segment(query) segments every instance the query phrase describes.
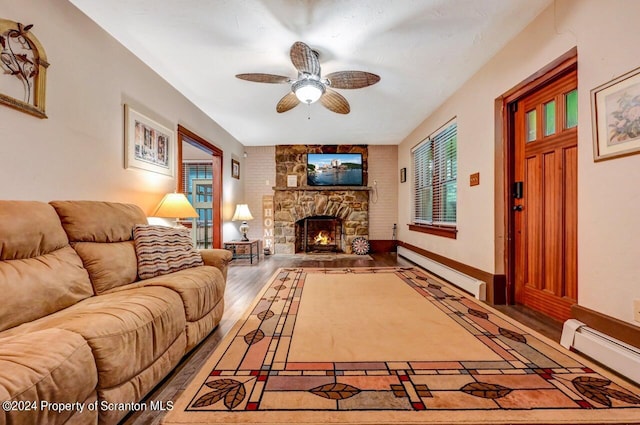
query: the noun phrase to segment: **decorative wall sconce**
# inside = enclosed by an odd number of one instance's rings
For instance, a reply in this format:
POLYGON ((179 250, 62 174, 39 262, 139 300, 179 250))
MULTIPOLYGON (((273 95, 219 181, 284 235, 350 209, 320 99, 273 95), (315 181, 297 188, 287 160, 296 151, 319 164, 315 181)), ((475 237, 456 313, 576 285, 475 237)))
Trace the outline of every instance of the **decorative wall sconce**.
POLYGON ((0 93, 0 103, 40 118, 47 118, 45 111, 46 68, 49 66, 44 49, 38 40, 30 31, 34 25, 24 25, 10 20, 0 19, 0 77, 4 80, 2 85, 4 93, 0 93))

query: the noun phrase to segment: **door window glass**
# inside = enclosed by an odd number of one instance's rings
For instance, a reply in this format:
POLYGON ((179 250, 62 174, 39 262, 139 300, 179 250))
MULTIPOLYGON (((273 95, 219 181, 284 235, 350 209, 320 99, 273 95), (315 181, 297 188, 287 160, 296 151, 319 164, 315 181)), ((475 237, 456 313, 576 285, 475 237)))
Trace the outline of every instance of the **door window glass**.
POLYGON ((537 115, 535 109, 526 113, 526 141, 529 142, 536 140, 537 136, 536 127, 537 129, 537 115))
POLYGON ((545 118, 544 125, 544 136, 549 136, 555 134, 556 130, 556 104, 555 100, 549 102, 544 104, 544 114, 545 118))
POLYGON ((577 89, 565 94, 566 116, 566 123, 565 125, 566 129, 576 127, 578 123, 578 108, 577 89))

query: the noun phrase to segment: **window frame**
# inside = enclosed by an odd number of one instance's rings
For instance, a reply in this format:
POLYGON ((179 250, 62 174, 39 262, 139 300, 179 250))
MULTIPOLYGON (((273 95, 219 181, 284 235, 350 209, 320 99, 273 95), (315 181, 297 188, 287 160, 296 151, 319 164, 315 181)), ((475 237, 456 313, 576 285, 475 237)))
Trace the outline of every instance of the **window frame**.
MULTIPOLYGON (((457 167, 457 118, 454 117, 423 140, 411 149, 412 159, 413 182, 412 193, 412 222, 408 224, 409 230, 453 239, 457 239, 457 194, 458 190, 457 167), (427 146, 427 150, 431 150, 431 155, 433 163, 433 173, 430 179, 432 184, 426 187, 431 187, 431 215, 432 221, 430 222, 416 218, 418 194, 417 160, 415 155, 424 153, 425 144, 427 146), (438 192, 442 190, 443 181, 455 181, 456 193, 456 222, 434 221, 434 217, 438 218, 439 213, 437 212, 440 204, 439 200, 440 196, 434 196, 434 192, 438 192), (440 162, 445 160, 444 149, 440 144, 436 146, 436 142, 443 144, 447 142, 450 138, 438 140, 442 134, 450 129, 455 124, 455 135, 456 139, 455 152, 455 180, 443 176, 440 171, 446 170, 446 166, 440 162), (436 189, 439 185, 440 189, 436 189)), ((423 185, 420 189, 424 189, 423 185)))

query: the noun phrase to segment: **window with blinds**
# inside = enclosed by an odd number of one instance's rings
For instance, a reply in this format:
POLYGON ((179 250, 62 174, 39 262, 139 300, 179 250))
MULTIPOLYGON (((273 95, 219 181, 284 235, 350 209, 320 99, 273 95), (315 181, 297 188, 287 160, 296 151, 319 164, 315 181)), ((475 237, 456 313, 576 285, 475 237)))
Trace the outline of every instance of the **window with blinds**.
POLYGON ((413 160, 414 190, 414 215, 413 220, 415 224, 439 226, 455 226, 456 222, 457 202, 457 124, 454 120, 446 125, 412 149, 413 160))

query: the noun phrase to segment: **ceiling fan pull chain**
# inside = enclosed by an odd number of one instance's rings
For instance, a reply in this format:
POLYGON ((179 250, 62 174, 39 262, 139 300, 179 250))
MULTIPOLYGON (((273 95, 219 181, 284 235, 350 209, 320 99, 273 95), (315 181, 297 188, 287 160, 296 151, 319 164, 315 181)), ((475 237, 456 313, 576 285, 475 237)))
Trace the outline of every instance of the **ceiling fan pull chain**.
POLYGON ((311 103, 307 103, 308 107, 308 120, 312 119, 311 118, 310 114, 311 112, 311 103))

